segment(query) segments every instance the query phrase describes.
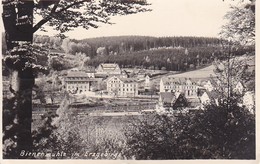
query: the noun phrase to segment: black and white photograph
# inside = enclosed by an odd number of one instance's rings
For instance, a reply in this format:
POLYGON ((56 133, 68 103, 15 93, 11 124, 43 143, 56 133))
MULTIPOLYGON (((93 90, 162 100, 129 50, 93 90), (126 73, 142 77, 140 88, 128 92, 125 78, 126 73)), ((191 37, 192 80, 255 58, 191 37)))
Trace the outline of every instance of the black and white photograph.
POLYGON ((240 160, 257 163, 258 152, 256 134, 256 78, 255 74, 256 52, 256 0, 87 0, 1 0, 2 66, 2 87, 1 105, 2 141, 1 148, 3 161, 16 159, 39 160, 92 160, 96 161, 105 160, 143 161, 154 160, 190 160, 240 160))

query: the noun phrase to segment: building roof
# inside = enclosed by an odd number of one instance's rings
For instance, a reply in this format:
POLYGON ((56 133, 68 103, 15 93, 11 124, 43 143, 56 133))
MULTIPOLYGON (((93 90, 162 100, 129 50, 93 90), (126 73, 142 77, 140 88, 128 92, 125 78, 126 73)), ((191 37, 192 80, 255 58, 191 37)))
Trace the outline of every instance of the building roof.
POLYGON ((119 65, 115 63, 103 63, 99 65, 103 70, 112 71, 116 69, 117 68, 119 68, 119 65))
POLYGON ((136 83, 138 81, 134 78, 119 78, 125 83, 136 83))
POLYGON ((121 80, 122 82, 127 83, 137 83, 137 80, 134 78, 123 78, 119 76, 114 75, 109 77, 108 77, 107 81, 108 80, 112 78, 117 78, 121 80))
POLYGON ((178 98, 178 97, 182 94, 178 92, 172 93, 174 92, 160 92, 160 96, 163 102, 166 103, 174 103, 178 98))
POLYGON ((65 79, 65 81, 75 81, 79 82, 92 81, 96 81, 95 79, 91 78, 89 78, 88 74, 86 72, 77 70, 70 70, 67 75, 65 79))
POLYGON ((168 76, 169 77, 163 78, 162 79, 163 83, 167 85, 173 85, 171 84, 182 85, 187 85, 187 81, 190 80, 193 85, 197 83, 195 82, 190 78, 176 78, 168 76))
POLYGON ((197 97, 193 97, 191 98, 187 98, 188 101, 190 106, 195 107, 200 105, 201 103, 200 99, 197 97))
POLYGON ((175 98, 175 94, 171 92, 161 92, 160 94, 161 100, 165 103, 172 103, 173 99, 175 98))
POLYGON ((206 91, 206 92, 210 99, 219 99, 223 98, 223 94, 220 93, 220 92, 213 90, 210 92, 206 91))

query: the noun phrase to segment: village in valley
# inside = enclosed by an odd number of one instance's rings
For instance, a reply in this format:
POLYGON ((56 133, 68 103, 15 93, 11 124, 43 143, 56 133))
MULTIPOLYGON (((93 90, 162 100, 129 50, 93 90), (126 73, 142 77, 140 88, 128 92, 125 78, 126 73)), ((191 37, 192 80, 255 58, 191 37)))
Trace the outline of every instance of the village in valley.
POLYGON ((51 159, 152 160, 231 159, 257 162, 256 125, 256 63, 255 0, 210 1, 202 0, 196 1, 145 0, 2 0, 3 13, 2 50, 2 159, 51 159))
MULTIPOLYGON (((158 70, 152 70, 141 68, 120 68, 119 64, 115 63, 101 63, 96 68, 92 66, 84 66, 72 68, 68 70, 60 76, 57 72, 53 72, 51 83, 52 88, 57 88, 55 80, 60 82, 60 89, 53 91, 55 95, 61 92, 66 92, 69 96, 69 102, 72 107, 82 109, 76 114, 83 116, 83 115, 94 116, 123 116, 155 114, 164 114, 175 115, 198 111, 208 104, 218 104, 224 96, 219 90, 219 83, 221 83, 214 75, 214 66, 210 65, 203 69, 203 67, 201 72, 206 69, 210 70, 206 77, 190 76, 201 70, 193 70, 187 73, 179 73, 174 71, 158 70)), ((241 96, 241 100, 240 105, 244 106, 252 113, 254 113, 254 92, 249 90, 242 81, 233 81, 233 91, 241 96)), ((59 100, 56 98, 45 96, 46 105, 50 107, 60 103, 63 98, 59 100)), ((34 99, 35 106, 40 103, 39 99, 34 99)), ((37 79, 38 81, 42 78, 47 78, 44 76, 37 79)))

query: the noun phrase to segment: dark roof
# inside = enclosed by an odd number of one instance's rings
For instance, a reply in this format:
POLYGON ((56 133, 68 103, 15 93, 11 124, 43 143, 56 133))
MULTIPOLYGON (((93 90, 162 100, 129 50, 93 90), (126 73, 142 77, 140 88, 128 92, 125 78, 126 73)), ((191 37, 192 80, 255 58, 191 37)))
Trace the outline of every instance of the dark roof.
POLYGON ((206 89, 204 88, 198 88, 198 92, 197 92, 199 97, 201 97, 202 96, 205 91, 206 93, 206 89))
POLYGON ((175 93, 171 92, 161 92, 160 95, 161 98, 164 103, 171 103, 176 99, 178 98, 176 98, 178 95, 176 97, 175 93))
POLYGON ((200 105, 201 103, 200 99, 197 97, 193 97, 191 98, 187 98, 187 100, 189 103, 189 105, 194 107, 200 105))
POLYGON ((89 76, 85 73, 87 72, 81 71, 72 70, 68 72, 67 77, 87 77, 89 76))
POLYGON ((220 93, 220 92, 213 90, 210 92, 206 91, 206 92, 210 99, 219 99, 223 98, 223 94, 220 93))

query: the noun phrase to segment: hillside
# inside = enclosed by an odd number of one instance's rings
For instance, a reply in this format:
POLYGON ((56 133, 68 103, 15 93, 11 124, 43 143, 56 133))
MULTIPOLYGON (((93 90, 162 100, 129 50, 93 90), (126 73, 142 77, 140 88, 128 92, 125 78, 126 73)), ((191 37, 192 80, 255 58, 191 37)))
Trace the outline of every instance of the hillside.
MULTIPOLYGON (((178 78, 183 77, 188 78, 201 79, 208 78, 212 76, 213 77, 215 76, 214 69, 215 69, 214 65, 211 65, 204 68, 195 70, 182 73, 173 75, 170 76, 178 78)), ((251 71, 255 69, 255 56, 239 56, 241 57, 237 57, 236 59, 245 61, 250 67, 249 66, 249 71, 251 71)))

